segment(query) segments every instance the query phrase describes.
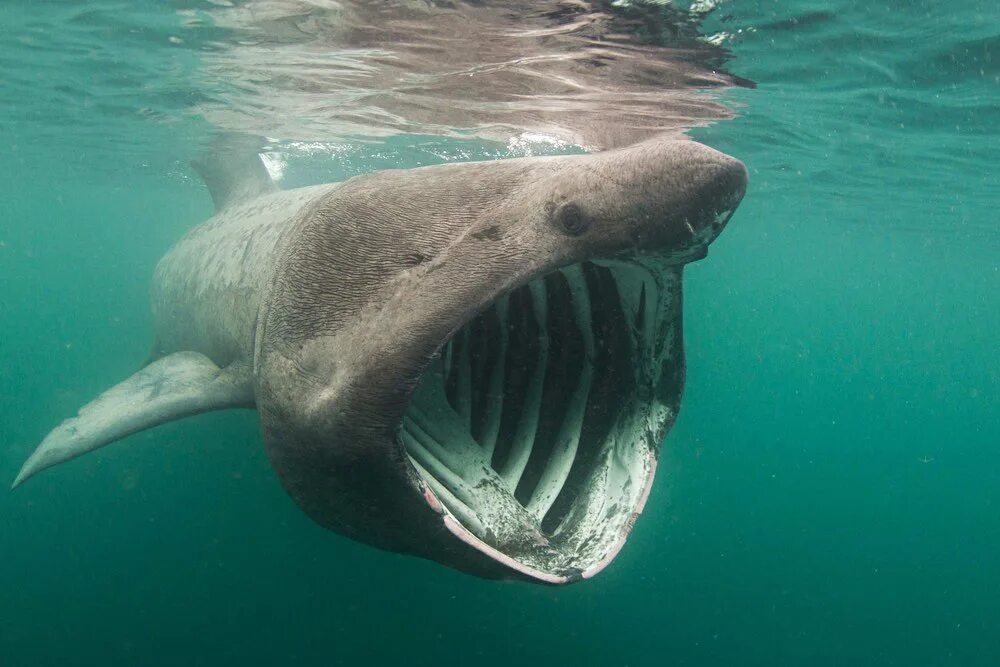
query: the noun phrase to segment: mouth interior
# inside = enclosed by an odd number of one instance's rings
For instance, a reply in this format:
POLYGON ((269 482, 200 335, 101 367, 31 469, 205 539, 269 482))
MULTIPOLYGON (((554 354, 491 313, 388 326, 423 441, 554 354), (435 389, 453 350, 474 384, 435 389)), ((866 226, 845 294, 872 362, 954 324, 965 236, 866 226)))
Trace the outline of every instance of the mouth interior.
POLYGON ((656 452, 677 412, 684 373, 680 321, 680 267, 665 261, 646 257, 627 261, 587 261, 552 272, 499 298, 456 333, 426 370, 403 421, 400 438, 416 470, 473 545, 522 573, 554 581, 564 581, 595 573, 615 556, 642 507, 655 469, 656 452))

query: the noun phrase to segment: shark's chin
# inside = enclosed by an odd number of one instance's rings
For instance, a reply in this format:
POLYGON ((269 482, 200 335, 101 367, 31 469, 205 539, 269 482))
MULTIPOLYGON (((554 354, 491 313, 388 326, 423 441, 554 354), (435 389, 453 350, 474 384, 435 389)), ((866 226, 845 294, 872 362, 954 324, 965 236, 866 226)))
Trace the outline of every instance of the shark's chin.
POLYGON ((554 271, 500 297, 463 326, 440 349, 423 374, 400 426, 399 441, 424 486, 424 499, 443 515, 446 529, 485 557, 516 576, 552 583, 567 583, 596 574, 616 556, 644 505, 655 473, 658 449, 677 414, 684 380, 683 344, 681 338, 681 270, 673 257, 644 256, 610 261, 587 261, 554 271))

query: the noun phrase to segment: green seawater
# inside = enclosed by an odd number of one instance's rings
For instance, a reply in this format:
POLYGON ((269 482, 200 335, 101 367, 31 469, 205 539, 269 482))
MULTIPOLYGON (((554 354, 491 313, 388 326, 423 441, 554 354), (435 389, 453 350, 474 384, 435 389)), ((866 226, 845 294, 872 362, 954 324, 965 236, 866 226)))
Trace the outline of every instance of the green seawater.
MULTIPOLYGON (((47 472, 14 492, 0 492, 0 666, 223 665, 957 665, 1000 665, 1000 56, 1000 6, 993 0, 888 2, 733 1, 717 9, 705 29, 731 32, 729 70, 759 85, 722 93, 740 117, 691 132, 694 137, 746 161, 752 181, 743 204, 706 259, 688 267, 685 300, 688 382, 681 415, 667 442, 651 498, 620 558, 597 578, 565 589, 480 580, 422 560, 371 549, 316 527, 284 494, 265 458, 254 412, 216 412, 156 428, 47 472)), ((87 98, 58 100, 60 85, 44 87, 57 114, 10 94, 0 133, 0 480, 10 481, 47 430, 143 362, 152 340, 147 287, 156 260, 182 233, 212 213, 203 186, 174 161, 142 157, 155 145, 170 157, 178 141, 205 131, 198 120, 114 119, 129 94, 110 79, 87 98)), ((0 78, 31 92, 33 79, 87 79, 86 45, 29 51, 13 29, 3 34, 0 78)), ((380 152, 289 162, 285 187, 386 166, 407 167, 441 159, 402 136, 380 152)), ((5 1, 0 18, 10 20, 61 4, 5 1)), ((441 147, 474 157, 489 146, 441 139, 441 147)), ((167 107, 191 102, 149 83, 167 107)), ((198 64, 181 59, 169 65, 179 78, 198 64)), ((142 59, 139 47, 120 57, 142 59)))

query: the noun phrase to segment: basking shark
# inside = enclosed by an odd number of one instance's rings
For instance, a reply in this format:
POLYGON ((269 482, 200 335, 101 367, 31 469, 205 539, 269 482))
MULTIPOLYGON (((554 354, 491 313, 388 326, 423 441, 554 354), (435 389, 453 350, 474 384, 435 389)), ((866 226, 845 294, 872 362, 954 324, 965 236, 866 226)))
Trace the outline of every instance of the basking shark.
POLYGON ((742 162, 693 141, 661 138, 598 153, 451 164, 367 174, 341 182, 279 192, 257 154, 215 153, 197 165, 218 209, 213 217, 187 234, 160 260, 153 280, 154 352, 147 366, 99 396, 53 430, 24 464, 15 487, 41 471, 157 424, 212 410, 256 407, 268 456, 287 492, 312 519, 330 529, 380 548, 419 555, 480 576, 562 584, 594 576, 616 556, 647 499, 661 445, 678 412, 685 375, 682 336, 682 267, 704 255, 743 197, 748 176, 742 162))

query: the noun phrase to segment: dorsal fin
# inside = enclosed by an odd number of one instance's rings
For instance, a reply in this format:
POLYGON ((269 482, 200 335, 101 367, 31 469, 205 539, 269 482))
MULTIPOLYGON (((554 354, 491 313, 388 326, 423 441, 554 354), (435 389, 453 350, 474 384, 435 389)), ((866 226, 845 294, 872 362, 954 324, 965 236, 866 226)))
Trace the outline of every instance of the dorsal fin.
POLYGON ((229 134, 219 136, 202 158, 192 161, 191 165, 202 178, 209 190, 217 213, 234 204, 244 202, 259 196, 277 191, 278 187, 270 176, 260 156, 260 150, 264 142, 260 138, 229 134))

